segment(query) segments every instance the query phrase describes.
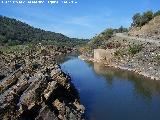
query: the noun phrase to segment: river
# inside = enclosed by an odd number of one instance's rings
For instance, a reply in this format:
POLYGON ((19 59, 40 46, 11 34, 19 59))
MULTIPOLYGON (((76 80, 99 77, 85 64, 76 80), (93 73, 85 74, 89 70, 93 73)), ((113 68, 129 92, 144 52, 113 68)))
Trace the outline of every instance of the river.
POLYGON ((81 101, 84 105, 86 109, 86 119, 89 120, 160 120, 160 81, 156 81, 150 80, 141 76, 139 76, 133 73, 106 67, 102 64, 95 63, 91 63, 81 60, 76 57, 68 57, 61 63, 61 67, 64 72, 70 75, 75 86, 79 91, 81 101))

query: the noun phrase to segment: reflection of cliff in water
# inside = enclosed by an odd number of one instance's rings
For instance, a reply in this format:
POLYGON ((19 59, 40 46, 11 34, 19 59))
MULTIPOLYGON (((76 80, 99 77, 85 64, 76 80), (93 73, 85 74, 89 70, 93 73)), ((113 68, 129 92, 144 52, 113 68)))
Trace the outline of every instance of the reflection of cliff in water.
POLYGON ((99 63, 94 63, 94 71, 95 71, 97 75, 101 75, 105 77, 106 77, 107 84, 111 85, 112 86, 114 80, 116 80, 116 78, 120 78, 120 80, 127 80, 133 83, 135 92, 139 93, 141 95, 146 98, 151 99, 153 95, 158 94, 160 94, 160 81, 154 81, 139 75, 135 74, 135 73, 122 70, 114 69, 116 68, 107 67, 103 64, 99 63))
POLYGON ((65 62, 71 59, 76 57, 77 56, 78 58, 79 53, 75 51, 76 52, 72 52, 67 54, 61 55, 56 57, 55 62, 56 60, 56 63, 60 64, 65 62))

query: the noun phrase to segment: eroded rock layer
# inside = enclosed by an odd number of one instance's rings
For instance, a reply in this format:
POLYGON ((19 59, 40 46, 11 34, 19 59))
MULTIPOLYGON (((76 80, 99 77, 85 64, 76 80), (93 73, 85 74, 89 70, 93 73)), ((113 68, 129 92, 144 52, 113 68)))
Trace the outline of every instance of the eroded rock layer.
MULTIPOLYGON (((6 58, 7 55, 12 56, 7 54, 1 53, 4 60, 2 61, 10 61, 10 64, 13 64, 14 67, 6 74, 7 76, 3 78, 0 82, 0 118, 3 120, 18 120, 16 119, 25 120, 35 119, 38 120, 60 120, 58 119, 65 120, 80 120, 84 119, 84 106, 80 104, 79 97, 78 93, 71 81, 70 77, 62 71, 60 66, 55 63, 55 56, 71 52, 71 50, 65 49, 58 50, 50 46, 49 47, 39 46, 38 49, 36 48, 33 50, 26 53, 15 55, 16 54, 11 54, 15 56, 6 58), (18 63, 19 67, 15 68, 18 63), (15 60, 12 59, 16 56, 15 60)), ((6 62, 4 63, 9 66, 6 62)))

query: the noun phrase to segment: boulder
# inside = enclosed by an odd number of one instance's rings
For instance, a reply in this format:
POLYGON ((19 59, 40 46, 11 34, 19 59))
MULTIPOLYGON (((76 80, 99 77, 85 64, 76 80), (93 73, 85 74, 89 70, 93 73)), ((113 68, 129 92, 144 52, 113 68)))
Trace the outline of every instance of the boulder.
POLYGON ((57 87, 57 82, 55 81, 50 82, 48 83, 48 87, 44 90, 44 93, 43 93, 46 100, 48 100, 48 99, 53 92, 57 87))
POLYGON ((85 109, 86 108, 82 105, 76 100, 75 100, 74 104, 73 102, 74 105, 77 109, 77 111, 81 111, 79 112, 84 113, 85 109))

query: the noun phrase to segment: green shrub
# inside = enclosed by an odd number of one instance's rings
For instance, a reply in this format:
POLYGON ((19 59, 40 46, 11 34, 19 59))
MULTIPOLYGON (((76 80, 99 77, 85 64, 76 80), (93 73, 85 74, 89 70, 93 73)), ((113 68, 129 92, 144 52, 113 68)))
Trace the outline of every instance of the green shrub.
POLYGON ((155 57, 154 57, 157 62, 160 63, 160 54, 156 54, 155 57))
POLYGON ((32 70, 35 70, 39 68, 40 66, 41 65, 36 62, 33 62, 32 65, 32 70))
POLYGON ((138 53, 142 50, 142 46, 140 45, 130 45, 129 48, 129 53, 133 55, 138 53))
POLYGON ((110 28, 106 29, 103 33, 102 31, 102 35, 109 37, 109 38, 112 37, 113 33, 114 33, 114 29, 110 28))

